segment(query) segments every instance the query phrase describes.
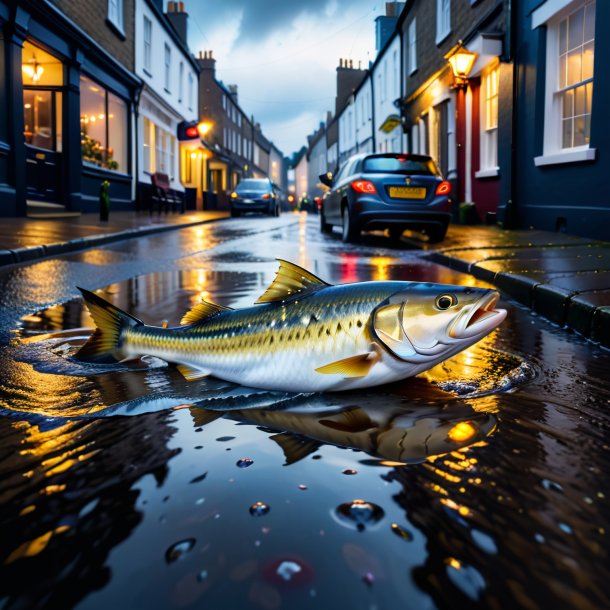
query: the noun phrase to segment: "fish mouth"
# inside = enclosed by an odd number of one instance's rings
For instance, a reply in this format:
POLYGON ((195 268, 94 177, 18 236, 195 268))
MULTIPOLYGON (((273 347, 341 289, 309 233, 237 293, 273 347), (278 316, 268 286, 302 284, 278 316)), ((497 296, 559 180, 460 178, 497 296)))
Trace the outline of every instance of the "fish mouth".
POLYGON ((495 309, 500 297, 498 292, 494 291, 490 291, 469 308, 462 312, 452 324, 448 332, 449 336, 456 339, 470 338, 478 335, 482 337, 492 331, 503 322, 507 314, 506 310, 502 309, 495 309))

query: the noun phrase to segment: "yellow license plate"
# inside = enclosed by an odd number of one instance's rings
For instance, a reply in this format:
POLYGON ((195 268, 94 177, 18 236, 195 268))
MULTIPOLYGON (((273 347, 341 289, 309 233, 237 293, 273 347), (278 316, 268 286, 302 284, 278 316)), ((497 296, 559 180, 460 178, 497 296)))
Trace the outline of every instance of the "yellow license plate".
POLYGON ((422 187, 412 187, 390 186, 389 189, 389 195, 391 198, 410 199, 425 199, 426 193, 426 189, 422 187))

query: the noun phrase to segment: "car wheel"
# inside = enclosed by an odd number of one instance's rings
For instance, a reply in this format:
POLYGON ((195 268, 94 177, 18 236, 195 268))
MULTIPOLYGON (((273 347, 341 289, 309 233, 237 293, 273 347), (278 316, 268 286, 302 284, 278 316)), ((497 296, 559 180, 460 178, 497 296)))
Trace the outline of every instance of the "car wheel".
POLYGON ((238 217, 240 216, 240 212, 232 208, 231 207, 230 213, 231 217, 238 217))
POLYGON ((274 213, 275 217, 279 217, 280 215, 280 209, 279 205, 276 205, 275 207, 275 211, 274 213))
POLYGON ((347 206, 343 208, 342 219, 342 241, 347 243, 356 241, 359 233, 354 226, 353 218, 347 206))
POLYGON ((438 243, 442 242, 446 235, 447 231, 447 227, 440 227, 436 228, 430 229, 426 231, 429 238, 429 243, 438 243))
POLYGON ((324 209, 320 209, 319 216, 320 214, 320 231, 323 233, 328 234, 332 233, 333 226, 330 224, 326 222, 325 216, 323 210, 324 209))

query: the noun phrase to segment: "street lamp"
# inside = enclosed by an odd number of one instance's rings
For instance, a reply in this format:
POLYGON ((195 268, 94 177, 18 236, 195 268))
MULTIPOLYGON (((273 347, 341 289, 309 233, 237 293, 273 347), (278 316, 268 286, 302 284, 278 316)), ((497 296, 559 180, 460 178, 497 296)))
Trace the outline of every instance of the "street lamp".
POLYGON ((198 122, 197 129, 200 137, 203 138, 210 131, 212 127, 212 123, 207 121, 198 122))
POLYGON ((468 78, 478 54, 470 51, 464 46, 461 39, 456 46, 445 56, 451 67, 454 78, 454 88, 458 89, 467 87, 468 78))

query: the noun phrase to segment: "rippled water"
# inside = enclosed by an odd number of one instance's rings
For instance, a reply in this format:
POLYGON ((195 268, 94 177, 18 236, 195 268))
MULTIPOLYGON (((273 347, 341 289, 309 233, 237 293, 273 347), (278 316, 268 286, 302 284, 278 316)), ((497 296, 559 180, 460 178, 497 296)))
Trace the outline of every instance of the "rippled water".
MULTIPOLYGON (((70 357, 90 333, 88 316, 78 299, 27 318, 2 357, 0 441, 0 608, 128 607, 299 608, 342 606, 351 608, 504 607, 607 608, 608 455, 608 355, 583 343, 569 343, 557 332, 532 328, 530 315, 513 308, 502 330, 414 380, 361 392, 303 395, 253 390, 210 378, 188 383, 174 368, 152 358, 125 365, 83 365, 70 357)), ((261 281, 256 275, 187 271, 146 276, 108 287, 106 297, 151 324, 174 323, 205 292, 227 304, 245 304, 261 281)))

